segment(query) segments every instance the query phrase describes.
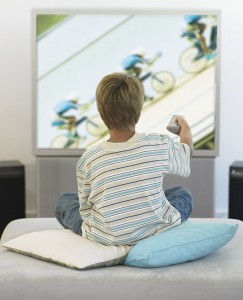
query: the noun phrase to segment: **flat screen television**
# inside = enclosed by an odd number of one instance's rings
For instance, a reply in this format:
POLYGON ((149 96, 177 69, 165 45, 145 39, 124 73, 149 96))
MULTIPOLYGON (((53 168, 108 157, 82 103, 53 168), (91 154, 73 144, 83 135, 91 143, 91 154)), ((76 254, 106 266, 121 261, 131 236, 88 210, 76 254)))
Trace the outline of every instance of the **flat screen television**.
POLYGON ((113 72, 124 72, 137 77, 143 82, 145 90, 145 99, 141 117, 137 125, 137 131, 148 133, 155 132, 171 135, 175 140, 179 138, 166 130, 166 126, 173 114, 185 115, 191 127, 194 141, 195 157, 213 157, 218 155, 219 141, 219 45, 220 11, 180 11, 156 9, 145 10, 139 9, 128 10, 82 9, 69 10, 43 9, 32 11, 33 42, 32 44, 33 82, 33 148, 36 156, 80 156, 86 148, 96 144, 107 137, 107 129, 98 114, 95 101, 95 89, 102 77, 113 72))

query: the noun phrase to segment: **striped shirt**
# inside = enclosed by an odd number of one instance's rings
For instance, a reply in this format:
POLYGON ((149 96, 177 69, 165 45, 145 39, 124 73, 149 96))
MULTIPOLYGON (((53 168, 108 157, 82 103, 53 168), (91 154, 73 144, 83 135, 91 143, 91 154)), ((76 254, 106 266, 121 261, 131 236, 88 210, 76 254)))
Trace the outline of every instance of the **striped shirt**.
POLYGON ((176 174, 185 177, 189 176, 190 172, 190 152, 189 147, 185 144, 173 142, 171 138, 165 135, 155 134, 142 134, 136 133, 133 137, 126 142, 122 143, 113 143, 105 141, 86 150, 79 160, 77 166, 77 174, 78 190, 80 206, 80 213, 83 220, 82 227, 82 233, 83 237, 99 242, 106 245, 119 245, 123 244, 132 245, 138 241, 154 234, 159 231, 163 231, 180 224, 181 220, 180 213, 171 205, 164 195, 163 184, 163 177, 167 174, 176 174))

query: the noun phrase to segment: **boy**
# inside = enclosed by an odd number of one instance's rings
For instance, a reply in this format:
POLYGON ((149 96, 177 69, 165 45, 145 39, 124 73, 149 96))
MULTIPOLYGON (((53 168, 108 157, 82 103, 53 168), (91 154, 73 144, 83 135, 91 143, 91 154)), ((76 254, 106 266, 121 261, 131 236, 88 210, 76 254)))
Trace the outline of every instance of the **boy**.
POLYGON ((187 177, 190 173, 190 157, 193 151, 193 146, 190 128, 182 116, 177 117, 178 124, 182 127, 179 133, 181 143, 174 143, 167 135, 153 134, 141 134, 136 132, 135 128, 140 116, 144 99, 144 92, 143 85, 137 78, 120 73, 114 73, 104 77, 97 86, 96 95, 98 111, 109 130, 110 136, 108 140, 86 150, 77 164, 78 195, 74 193, 65 194, 60 197, 56 210, 56 217, 63 226, 70 229, 88 239, 107 245, 119 245, 123 244, 132 245, 142 239, 178 225, 189 217, 192 209, 192 197, 189 191, 183 188, 175 188, 163 191, 163 177, 167 174, 175 174, 187 177))

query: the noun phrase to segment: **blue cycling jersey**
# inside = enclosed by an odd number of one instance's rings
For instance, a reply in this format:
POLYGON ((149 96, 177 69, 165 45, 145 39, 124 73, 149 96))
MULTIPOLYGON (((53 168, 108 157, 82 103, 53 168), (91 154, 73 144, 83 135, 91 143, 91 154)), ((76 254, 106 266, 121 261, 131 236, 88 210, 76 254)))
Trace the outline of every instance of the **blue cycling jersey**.
POLYGON ((57 104, 54 108, 54 110, 56 113, 61 115, 68 111, 72 109, 77 109, 81 106, 74 103, 70 100, 65 100, 57 104))
POLYGON ((143 63, 146 61, 137 55, 133 54, 131 54, 122 61, 121 64, 124 69, 129 69, 135 67, 136 64, 139 63, 143 63))

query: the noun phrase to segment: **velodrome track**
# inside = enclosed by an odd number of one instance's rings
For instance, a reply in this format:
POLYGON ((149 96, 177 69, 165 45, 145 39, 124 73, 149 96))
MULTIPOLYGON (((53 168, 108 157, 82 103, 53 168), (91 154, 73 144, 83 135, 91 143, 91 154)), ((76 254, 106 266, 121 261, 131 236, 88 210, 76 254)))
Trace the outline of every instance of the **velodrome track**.
POLYGON ((167 95, 165 95, 154 100, 154 103, 144 108, 137 129, 141 132, 160 132, 165 133, 165 129, 170 119, 173 114, 185 116, 191 126, 194 142, 196 142, 206 136, 214 130, 215 118, 214 114, 215 108, 215 85, 210 85, 210 83, 214 83, 215 73, 215 65, 211 65, 197 75, 185 75, 179 80, 177 82, 173 90, 167 95))

